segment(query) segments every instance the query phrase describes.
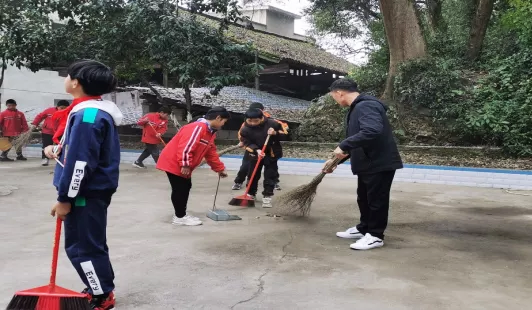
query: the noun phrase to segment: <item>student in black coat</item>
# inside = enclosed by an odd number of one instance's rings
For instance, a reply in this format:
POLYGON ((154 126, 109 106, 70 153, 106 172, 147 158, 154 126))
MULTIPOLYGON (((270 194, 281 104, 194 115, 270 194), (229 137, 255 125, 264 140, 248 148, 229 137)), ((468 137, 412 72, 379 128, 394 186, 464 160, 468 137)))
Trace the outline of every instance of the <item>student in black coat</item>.
POLYGON ((250 157, 249 170, 248 178, 251 182, 250 189, 248 194, 255 197, 257 190, 262 168, 264 167, 264 185, 262 207, 271 207, 271 200, 274 193, 273 192, 279 176, 278 171, 278 161, 283 155, 280 141, 286 139, 286 135, 280 123, 272 119, 265 117, 261 110, 251 108, 245 113, 246 121, 240 133, 242 142, 250 157), (261 156, 262 160, 257 170, 255 177, 250 179, 257 162, 261 156), (264 153, 262 153, 262 149, 269 134, 271 135, 264 153))
MULTIPOLYGON (((341 106, 350 108, 346 118, 347 127, 346 132, 346 139, 341 142, 334 152, 336 157, 342 159, 342 163, 350 158, 352 173, 358 176, 357 200, 360 211, 360 222, 357 226, 350 228, 344 232, 338 232, 337 237, 352 239, 360 239, 355 243, 351 244, 351 248, 358 250, 366 250, 383 246, 384 232, 387 227, 390 196, 390 190, 396 170, 404 167, 386 114, 387 107, 375 97, 359 93, 356 82, 347 79, 338 79, 330 86, 330 95, 341 106)), ((334 169, 324 172, 331 173, 334 169)))

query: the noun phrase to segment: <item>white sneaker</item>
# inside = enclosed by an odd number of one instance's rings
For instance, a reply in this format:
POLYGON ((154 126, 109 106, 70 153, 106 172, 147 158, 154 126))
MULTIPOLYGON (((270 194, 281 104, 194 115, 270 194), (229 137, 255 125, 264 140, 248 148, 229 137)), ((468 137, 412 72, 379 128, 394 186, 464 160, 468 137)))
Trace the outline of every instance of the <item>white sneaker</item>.
POLYGON ((173 217, 172 224, 179 226, 197 226, 202 225, 202 221, 199 218, 187 215, 182 218, 179 218, 174 215, 173 217))
POLYGON ((348 239, 359 239, 364 237, 364 235, 358 231, 358 230, 355 225, 355 227, 350 228, 343 232, 338 232, 336 233, 337 237, 348 239))
POLYGON ((48 166, 49 164, 49 159, 42 159, 41 164, 43 166, 48 166))
POLYGON ((270 197, 263 197, 262 202, 262 207, 265 208, 272 208, 272 203, 271 205, 272 198, 270 197))
POLYGON ((356 242, 350 245, 351 248, 357 250, 367 250, 375 248, 382 247, 384 244, 383 240, 379 238, 375 237, 368 233, 361 239, 360 239, 356 242))

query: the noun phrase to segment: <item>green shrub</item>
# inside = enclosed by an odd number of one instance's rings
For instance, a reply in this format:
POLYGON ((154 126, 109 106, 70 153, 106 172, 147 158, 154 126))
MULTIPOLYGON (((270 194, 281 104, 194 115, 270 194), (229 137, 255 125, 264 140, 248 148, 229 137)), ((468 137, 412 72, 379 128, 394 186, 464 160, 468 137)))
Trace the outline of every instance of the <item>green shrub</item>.
POLYGON ((294 140, 305 142, 337 142, 342 141, 345 137, 345 116, 348 110, 339 106, 329 95, 325 95, 312 102, 311 105, 305 114, 305 118, 304 119, 294 134, 294 140))
POLYGON ((410 61, 401 64, 394 82, 394 96, 396 101, 401 104, 427 108, 431 109, 434 116, 437 120, 445 120, 451 118, 455 118, 461 109, 457 104, 460 104, 461 97, 465 95, 465 90, 460 71, 454 69, 453 64, 442 59, 436 58, 427 58, 410 61))
POLYGON ((517 156, 532 156, 532 51, 522 51, 502 61, 498 67, 491 71, 487 77, 479 82, 473 93, 472 104, 473 108, 464 116, 469 134, 481 136, 487 141, 502 146, 507 153, 517 156))

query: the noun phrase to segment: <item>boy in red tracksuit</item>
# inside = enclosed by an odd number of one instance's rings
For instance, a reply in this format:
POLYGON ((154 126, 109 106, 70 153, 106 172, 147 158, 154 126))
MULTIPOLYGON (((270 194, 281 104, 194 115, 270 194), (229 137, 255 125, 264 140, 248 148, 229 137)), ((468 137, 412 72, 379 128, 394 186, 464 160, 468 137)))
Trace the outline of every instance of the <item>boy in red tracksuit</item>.
POLYGON ((204 117, 199 119, 195 122, 183 126, 162 151, 156 168, 167 173, 170 183, 172 189, 171 198, 175 213, 173 217, 173 224, 180 226, 194 226, 201 225, 202 221, 199 218, 187 215, 187 204, 192 183, 191 178, 192 173, 197 166, 198 168, 204 157, 213 170, 223 178, 227 177, 224 164, 220 161, 214 142, 217 130, 221 129, 230 117, 230 113, 224 107, 213 107, 204 117))
POLYGON ((46 109, 36 116, 31 125, 38 127, 44 120, 44 122, 41 128, 42 150, 42 166, 48 166, 49 160, 44 153, 44 149, 48 146, 53 145, 53 137, 55 130, 56 126, 52 119, 53 114, 57 111, 63 110, 71 104, 66 100, 60 100, 55 107, 51 107, 46 109))
MULTIPOLYGON (((25 116, 23 112, 17 110, 17 104, 15 100, 11 99, 6 101, 7 109, 0 113, 0 136, 8 137, 10 142, 14 140, 18 136, 23 133, 29 130, 29 128, 25 116)), ((10 161, 14 160, 7 157, 7 156, 10 149, 2 152, 0 156, 0 161, 5 162, 10 161)), ((22 154, 22 150, 17 148, 16 152, 17 156, 17 160, 21 160, 23 161, 27 160, 22 154)))
POLYGON ((143 162, 149 155, 151 155, 156 164, 159 158, 159 151, 158 146, 161 142, 161 136, 168 130, 168 120, 171 110, 169 107, 161 107, 158 113, 150 113, 141 118, 137 123, 138 125, 143 127, 142 143, 145 143, 146 147, 137 160, 133 164, 134 167, 141 168, 146 168, 143 162))

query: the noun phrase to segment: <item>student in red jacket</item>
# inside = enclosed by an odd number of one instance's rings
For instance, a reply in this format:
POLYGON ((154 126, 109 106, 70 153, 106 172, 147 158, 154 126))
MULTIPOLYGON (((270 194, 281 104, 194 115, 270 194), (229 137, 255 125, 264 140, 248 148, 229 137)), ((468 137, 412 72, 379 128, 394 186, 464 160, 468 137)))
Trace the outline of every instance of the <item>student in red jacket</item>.
MULTIPOLYGON (((15 100, 11 99, 6 101, 7 109, 0 113, 0 136, 8 137, 10 142, 14 140, 18 136, 23 133, 29 130, 29 128, 25 116, 23 112, 17 110, 17 104, 15 100)), ((10 149, 2 152, 0 156, 0 161, 6 162, 7 161, 12 161, 14 160, 7 157, 7 156, 10 149)), ((17 148, 16 152, 17 156, 17 160, 21 160, 23 161, 27 160, 22 154, 22 150, 17 148)))
POLYGON ((156 164, 159 158, 159 151, 158 146, 161 142, 161 136, 168 130, 168 120, 171 110, 169 107, 161 107, 158 113, 150 113, 141 118, 137 123, 138 125, 143 127, 142 143, 145 143, 146 147, 137 160, 133 164, 134 167, 141 168, 146 168, 143 162, 145 159, 151 155, 156 164))
POLYGON ((221 129, 230 117, 230 113, 224 107, 214 107, 206 113, 205 117, 199 119, 195 122, 183 126, 163 150, 157 164, 157 169, 167 172, 172 190, 171 198, 175 213, 173 217, 173 224, 180 226, 194 226, 201 225, 202 221, 199 218, 187 215, 187 204, 191 187, 192 186, 191 177, 194 170, 202 161, 205 158, 210 167, 223 178, 227 177, 224 164, 220 161, 214 142, 217 130, 221 129))
POLYGON ((36 116, 31 125, 38 127, 44 120, 44 122, 41 128, 41 135, 43 151, 42 152, 42 166, 48 166, 49 160, 44 153, 44 149, 48 146, 53 144, 53 136, 57 125, 53 122, 52 118, 53 114, 57 111, 63 110, 70 105, 69 101, 65 100, 60 100, 55 107, 51 107, 46 109, 36 116))

